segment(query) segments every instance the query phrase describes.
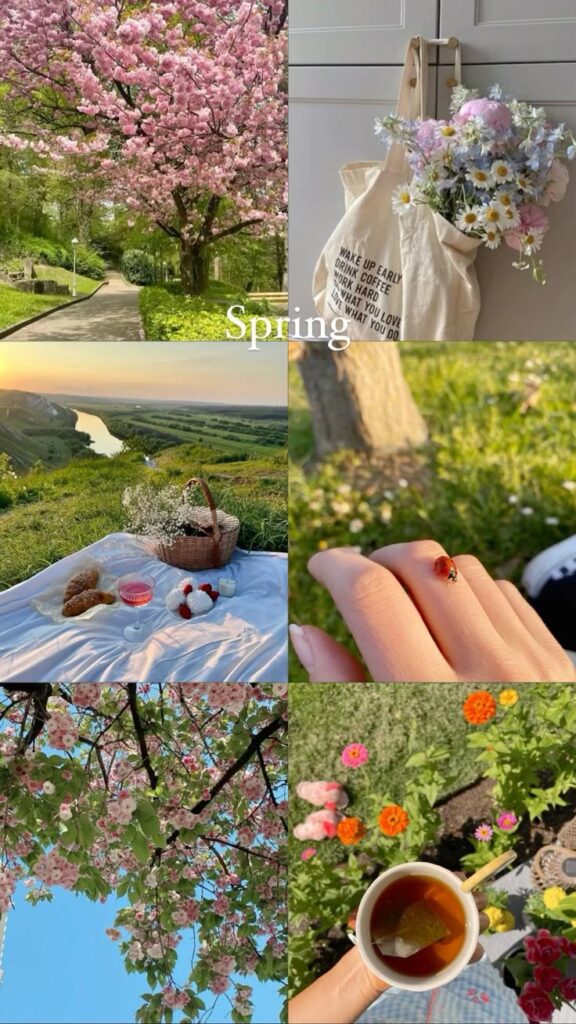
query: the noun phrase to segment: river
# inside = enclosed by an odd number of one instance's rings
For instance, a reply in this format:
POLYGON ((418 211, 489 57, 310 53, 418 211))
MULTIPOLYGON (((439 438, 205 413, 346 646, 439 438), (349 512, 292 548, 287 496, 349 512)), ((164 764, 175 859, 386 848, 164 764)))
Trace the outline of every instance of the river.
POLYGON ((123 442, 110 433, 106 425, 100 417, 98 416, 74 409, 77 419, 75 427, 77 431, 81 431, 90 435, 91 439, 90 448, 97 453, 110 457, 120 452, 123 447, 123 442))

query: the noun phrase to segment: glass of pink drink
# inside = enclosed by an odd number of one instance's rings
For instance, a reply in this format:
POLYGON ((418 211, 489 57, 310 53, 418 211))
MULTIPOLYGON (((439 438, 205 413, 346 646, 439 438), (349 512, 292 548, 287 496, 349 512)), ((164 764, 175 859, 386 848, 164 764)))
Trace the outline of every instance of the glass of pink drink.
POLYGON ((156 581, 150 576, 144 574, 132 573, 121 577, 118 583, 118 592, 121 599, 125 604, 136 609, 135 621, 130 625, 126 627, 123 634, 126 639, 132 642, 140 641, 149 633, 142 624, 140 618, 140 608, 152 600, 156 581))

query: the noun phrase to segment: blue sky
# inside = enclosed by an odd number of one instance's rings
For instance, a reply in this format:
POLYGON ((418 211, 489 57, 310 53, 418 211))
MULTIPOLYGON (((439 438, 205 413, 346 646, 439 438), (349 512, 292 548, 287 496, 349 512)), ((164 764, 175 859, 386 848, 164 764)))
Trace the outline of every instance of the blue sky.
MULTIPOLYGON (((14 910, 9 913, 4 956, 4 979, 0 987, 0 1023, 8 1024, 130 1024, 134 1019, 140 995, 148 990, 146 979, 138 974, 126 975, 122 958, 115 944, 105 935, 105 928, 112 926, 118 904, 109 899, 105 906, 56 888, 54 901, 34 907, 24 901, 24 888, 19 886, 14 910)), ((275 1024, 279 1019, 281 1002, 273 984, 262 985, 254 980, 254 1021, 258 1024, 275 1024)), ((228 1024, 227 1001, 221 997, 211 1019, 214 1024, 228 1024)))

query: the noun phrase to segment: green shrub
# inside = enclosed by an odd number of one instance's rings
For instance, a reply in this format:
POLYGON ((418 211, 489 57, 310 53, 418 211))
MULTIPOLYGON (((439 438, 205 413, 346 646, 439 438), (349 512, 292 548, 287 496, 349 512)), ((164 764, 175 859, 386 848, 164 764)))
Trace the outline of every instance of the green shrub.
MULTIPOLYGON (((0 251, 0 260, 4 263, 8 260, 16 260, 28 257, 52 266, 73 270, 73 254, 72 249, 48 239, 24 234, 20 239, 5 243, 0 251)), ((77 246, 76 269, 79 274, 98 280, 104 279, 106 270, 105 261, 91 248, 84 246, 77 246)))
MULTIPOLYGON (((246 337, 251 337, 251 317, 270 315, 270 308, 267 302, 256 302, 239 297, 227 299, 225 303, 215 301, 208 296, 193 297, 185 296, 173 286, 169 289, 161 287, 148 287, 143 289, 140 296, 140 309, 147 340, 238 340, 239 328, 226 317, 228 305, 243 305, 247 308, 244 315, 234 314, 236 318, 247 325, 246 337), (228 331, 233 337, 228 339, 228 331)), ((272 336, 276 335, 275 313, 273 317, 272 336)))
POLYGON ((154 281, 155 273, 154 262, 151 256, 142 250, 127 250, 123 255, 121 263, 122 272, 126 279, 132 283, 139 285, 151 285, 154 281))

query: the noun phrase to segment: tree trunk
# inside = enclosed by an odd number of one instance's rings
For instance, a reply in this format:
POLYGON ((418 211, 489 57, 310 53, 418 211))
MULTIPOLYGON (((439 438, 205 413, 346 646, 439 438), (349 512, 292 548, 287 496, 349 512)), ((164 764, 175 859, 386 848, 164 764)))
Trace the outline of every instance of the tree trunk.
POLYGON ((276 232, 274 236, 276 269, 276 281, 279 291, 284 291, 286 272, 286 246, 285 239, 276 232))
POLYGON ((201 295, 208 289, 210 264, 209 246, 204 243, 189 244, 185 239, 181 239, 180 246, 180 267, 182 288, 185 294, 193 296, 201 295))
POLYGON ((401 451, 422 444, 427 438, 427 429, 403 375, 398 347, 392 342, 354 342, 346 351, 334 352, 321 342, 308 342, 303 345, 299 365, 311 408, 313 428, 318 456, 324 456, 341 449, 352 449, 371 454, 401 451))

